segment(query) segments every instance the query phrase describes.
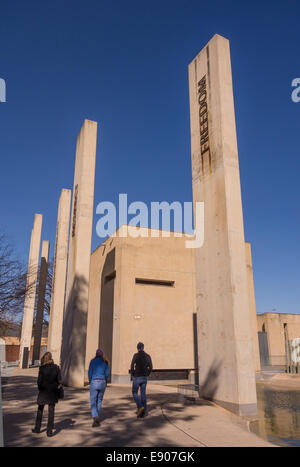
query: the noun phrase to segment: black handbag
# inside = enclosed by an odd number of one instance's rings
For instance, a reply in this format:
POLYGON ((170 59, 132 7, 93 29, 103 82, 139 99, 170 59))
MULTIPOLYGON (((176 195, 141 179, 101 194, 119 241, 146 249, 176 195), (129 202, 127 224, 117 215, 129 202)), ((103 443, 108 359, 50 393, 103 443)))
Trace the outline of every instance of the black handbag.
POLYGON ((58 399, 63 399, 64 397, 64 389, 62 384, 61 383, 58 387, 57 391, 57 395, 58 399))

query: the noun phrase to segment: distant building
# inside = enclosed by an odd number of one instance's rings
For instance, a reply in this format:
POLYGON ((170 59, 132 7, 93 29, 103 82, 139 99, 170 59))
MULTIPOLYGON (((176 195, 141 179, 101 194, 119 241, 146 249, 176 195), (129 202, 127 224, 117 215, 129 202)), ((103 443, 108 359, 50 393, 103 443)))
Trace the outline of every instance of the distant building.
POLYGON ((87 350, 86 367, 100 345, 111 364, 112 382, 130 382, 129 370, 132 357, 136 351, 136 344, 141 340, 145 345, 145 351, 152 355, 154 369, 152 379, 193 379, 195 370, 195 347, 196 343, 194 330, 196 305, 194 250, 185 248, 186 235, 179 238, 169 231, 170 238, 163 238, 159 230, 159 238, 151 237, 151 229, 141 229, 144 235, 148 233, 149 237, 110 237, 92 253, 91 259, 87 333, 87 350))
MULTIPOLYGON (((0 336, 5 343, 5 362, 18 362, 19 357, 21 326, 20 324, 0 320, 0 336)), ((43 335, 41 345, 41 355, 46 352, 47 344, 47 326, 43 326, 43 335)), ((32 358, 33 344, 33 336, 31 342, 30 358, 32 358)))
POLYGON ((300 338, 300 314, 293 314, 275 313, 271 312, 257 315, 258 330, 260 343, 260 353, 262 364, 279 365, 286 365, 286 346, 288 340, 292 340, 296 338, 300 338))

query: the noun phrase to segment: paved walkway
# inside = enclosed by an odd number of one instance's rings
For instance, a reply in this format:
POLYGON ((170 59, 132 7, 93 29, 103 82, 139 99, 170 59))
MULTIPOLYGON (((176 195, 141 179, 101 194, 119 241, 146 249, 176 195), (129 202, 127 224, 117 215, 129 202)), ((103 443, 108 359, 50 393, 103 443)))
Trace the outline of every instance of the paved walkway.
POLYGON ((149 414, 145 419, 137 419, 135 413, 136 408, 132 398, 130 386, 109 385, 105 394, 100 428, 92 428, 89 406, 89 388, 81 389, 65 388, 65 399, 57 404, 55 420, 55 437, 46 438, 46 416, 44 420, 42 433, 36 436, 31 433, 34 423, 37 406, 36 402, 37 390, 36 385, 37 369, 22 370, 16 369, 3 379, 4 446, 75 446, 138 447, 142 446, 157 447, 247 446, 272 446, 247 430, 246 422, 224 410, 210 403, 196 404, 184 401, 177 395, 176 388, 148 384, 149 414))

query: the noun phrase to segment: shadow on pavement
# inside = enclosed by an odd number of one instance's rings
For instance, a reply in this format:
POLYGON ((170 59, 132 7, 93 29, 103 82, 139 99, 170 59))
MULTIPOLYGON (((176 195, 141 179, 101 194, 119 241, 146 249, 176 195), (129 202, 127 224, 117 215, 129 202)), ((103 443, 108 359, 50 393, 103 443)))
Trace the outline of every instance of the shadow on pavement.
MULTIPOLYGON (((152 393, 153 385, 148 392, 148 403, 149 415, 143 419, 136 419, 136 407, 132 397, 130 387, 124 387, 108 386, 104 397, 100 429, 92 428, 89 400, 89 392, 87 388, 83 389, 65 388, 65 399, 56 405, 55 414, 55 429, 53 438, 47 438, 44 433, 35 436, 30 432, 34 425, 37 407, 36 400, 37 396, 36 377, 27 376, 11 376, 3 380, 4 446, 103 446, 110 447, 133 446, 184 446, 193 445, 190 438, 170 424, 162 412, 161 408, 163 404, 176 413, 176 419, 188 421, 194 419, 194 415, 185 416, 184 411, 185 404, 192 404, 187 401, 183 402, 182 398, 175 393, 152 393)), ((42 425, 43 432, 47 421, 47 410, 46 407, 42 425)), ((211 404, 206 401, 201 401, 206 405, 211 404)))
POLYGON ((55 424, 55 428, 54 435, 56 435, 60 432, 74 427, 76 421, 70 418, 66 418, 68 419, 65 419, 56 423, 55 424))

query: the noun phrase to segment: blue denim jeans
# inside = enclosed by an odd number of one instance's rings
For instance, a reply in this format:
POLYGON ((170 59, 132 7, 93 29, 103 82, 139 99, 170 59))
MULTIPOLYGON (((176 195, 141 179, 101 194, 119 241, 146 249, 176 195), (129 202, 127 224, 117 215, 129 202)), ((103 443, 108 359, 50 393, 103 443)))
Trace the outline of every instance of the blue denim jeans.
POLYGON ((106 381, 104 380, 92 380, 90 384, 90 402, 91 408, 92 418, 99 417, 101 412, 102 402, 104 394, 106 387, 106 381))
POLYGON ((143 376, 139 377, 133 377, 132 392, 135 401, 138 409, 141 407, 144 407, 144 412, 147 413, 146 391, 147 380, 147 376, 143 376), (138 391, 140 387, 140 396, 138 395, 138 391))

